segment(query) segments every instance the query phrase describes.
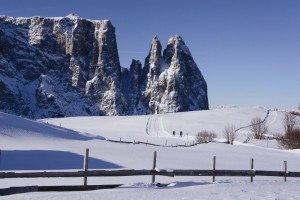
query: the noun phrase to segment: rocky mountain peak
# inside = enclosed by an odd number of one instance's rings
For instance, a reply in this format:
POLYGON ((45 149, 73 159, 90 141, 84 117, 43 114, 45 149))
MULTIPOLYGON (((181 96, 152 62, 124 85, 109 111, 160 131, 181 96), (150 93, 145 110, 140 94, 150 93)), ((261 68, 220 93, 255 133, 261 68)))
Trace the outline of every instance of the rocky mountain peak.
POLYGON ((130 66, 130 72, 137 73, 141 73, 142 69, 142 65, 140 61, 138 60, 132 59, 132 62, 130 66))
POLYGON ((208 109, 208 105, 207 88, 206 82, 199 69, 194 61, 190 52, 188 48, 183 40, 180 36, 176 35, 169 39, 167 47, 164 51, 163 55, 163 59, 167 66, 169 66, 162 77, 163 79, 165 76, 172 77, 167 80, 167 84, 166 91, 162 97, 161 101, 169 107, 174 112, 188 110, 197 110, 208 109))
POLYGON ((154 36, 153 40, 152 38, 151 48, 149 54, 147 58, 148 58, 149 69, 148 78, 150 80, 155 80, 158 78, 160 70, 161 55, 162 47, 160 42, 157 37, 158 36, 154 36))
POLYGON ((157 36, 153 37, 149 53, 143 68, 140 61, 133 59, 130 67, 121 71, 114 25, 108 20, 89 20, 81 18, 73 13, 65 17, 45 17, 17 18, 0 16, 0 110, 33 118, 72 116, 81 115, 120 115, 147 114, 208 109, 208 104, 206 83, 203 77, 181 37, 177 35, 170 38, 167 46, 162 55, 162 46, 157 36))
POLYGON ((178 52, 179 54, 183 54, 182 53, 190 57, 192 57, 190 52, 184 41, 181 36, 177 35, 174 36, 169 38, 171 39, 168 40, 168 44, 166 49, 164 50, 163 55, 164 59, 166 62, 167 63, 171 63, 171 61, 174 55, 177 56, 178 52))
POLYGON ((173 35, 175 36, 170 37, 168 41, 168 45, 178 45, 180 42, 184 44, 182 37, 178 35, 173 35))
POLYGON ((79 15, 78 15, 74 13, 70 13, 70 14, 66 16, 67 18, 72 19, 76 19, 80 18, 79 15))

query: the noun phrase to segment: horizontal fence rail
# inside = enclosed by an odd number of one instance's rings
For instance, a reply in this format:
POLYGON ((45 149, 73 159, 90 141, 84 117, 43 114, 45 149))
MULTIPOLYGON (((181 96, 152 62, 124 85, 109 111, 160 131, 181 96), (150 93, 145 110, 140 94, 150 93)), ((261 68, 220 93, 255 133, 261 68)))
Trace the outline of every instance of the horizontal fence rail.
MULTIPOLYGON (((204 144, 202 143, 196 142, 194 141, 191 143, 180 144, 172 145, 173 144, 169 145, 166 144, 167 142, 164 144, 156 144, 148 142, 138 141, 127 141, 121 140, 121 137, 120 140, 115 140, 107 139, 106 141, 112 142, 114 143, 131 144, 137 145, 140 144, 152 146, 161 147, 174 147, 172 148, 181 147, 191 147, 196 146, 200 144, 204 144)), ((210 142, 205 142, 208 143, 210 142)))
POLYGON ((58 178, 58 177, 62 178, 66 178, 87 177, 85 176, 92 177, 104 177, 127 176, 149 176, 147 175, 164 176, 172 177, 179 176, 235 176, 244 177, 259 176, 292 177, 300 177, 300 172, 287 172, 286 174, 282 171, 273 171, 251 170, 185 170, 177 169, 172 171, 168 170, 161 170, 157 171, 153 170, 92 170, 85 172, 86 171, 66 172, 19 172, 21 173, 13 172, 0 172, 0 179, 13 178, 58 178))
POLYGON ((90 170, 86 172, 85 171, 67 172, 26 172, 22 173, 8 172, 1 172, 0 174, 0 178, 46 178, 67 177, 67 178, 74 177, 87 177, 85 176, 92 177, 104 177, 125 176, 141 176, 154 175, 169 176, 174 177, 173 173, 168 172, 165 170, 163 170, 159 172, 151 170, 90 170))

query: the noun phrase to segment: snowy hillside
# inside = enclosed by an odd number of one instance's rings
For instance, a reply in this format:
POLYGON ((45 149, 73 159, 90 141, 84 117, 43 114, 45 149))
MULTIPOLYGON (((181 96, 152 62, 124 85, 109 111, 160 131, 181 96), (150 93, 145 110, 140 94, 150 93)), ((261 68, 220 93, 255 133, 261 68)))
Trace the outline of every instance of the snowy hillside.
MULTIPOLYGON (((275 141, 269 141, 268 149, 264 140, 260 143, 254 140, 247 144, 243 143, 247 129, 241 129, 237 141, 232 145, 222 144, 223 139, 222 130, 226 124, 233 124, 237 127, 246 127, 254 117, 266 118, 271 134, 283 133, 282 120, 284 112, 276 111, 268 111, 262 108, 224 108, 213 110, 142 116, 106 117, 79 117, 48 119, 33 121, 6 114, 0 112, 0 141, 1 155, 0 170, 10 171, 21 170, 71 170, 82 169, 83 155, 86 147, 90 149, 90 169, 151 169, 153 152, 158 151, 157 167, 161 169, 212 169, 212 156, 217 156, 217 169, 242 169, 246 170, 250 168, 250 159, 254 157, 254 167, 258 170, 282 170, 283 161, 288 161, 288 171, 299 171, 300 161, 300 150, 279 150, 275 141), (133 141, 144 141, 164 145, 171 145, 192 143, 197 132, 203 130, 215 131, 220 142, 199 145, 192 147, 158 147, 142 144, 123 144, 107 141, 112 140, 133 141), (184 134, 181 139, 178 134, 181 130, 184 134), (175 129, 176 135, 171 135, 175 129)), ((299 178, 288 178, 288 182, 284 182, 282 177, 254 177, 254 183, 250 183, 249 177, 216 177, 217 182, 213 183, 211 177, 156 177, 157 182, 170 184, 162 189, 150 184, 151 177, 147 176, 142 177, 100 178, 88 178, 88 184, 126 184, 120 188, 104 190, 81 192, 72 192, 30 193, 1 197, 1 199, 73 199, 98 199, 103 196, 107 199, 198 199, 206 199, 299 199, 299 178)), ((82 184, 82 178, 66 178, 42 179, 3 179, 0 183, 0 188, 27 185, 67 185, 82 184)))
POLYGON ((108 139, 119 140, 120 138, 127 141, 135 141, 164 142, 167 140, 171 142, 171 144, 192 142, 197 133, 204 130, 213 131, 217 134, 219 139, 223 139, 224 137, 222 131, 226 125, 230 124, 234 125, 238 128, 242 128, 239 132, 239 136, 237 141, 244 142, 249 131, 248 127, 252 118, 259 117, 262 119, 266 118, 266 122, 269 127, 269 132, 271 135, 282 134, 284 130, 282 123, 284 112, 276 111, 270 111, 268 116, 268 110, 263 108, 241 108, 234 107, 232 108, 225 108, 202 111, 185 112, 177 113, 170 113, 158 115, 138 116, 131 116, 91 117, 80 117, 58 118, 40 120, 43 122, 65 127, 82 132, 99 135, 108 139), (183 133, 183 138, 178 137, 181 130, 183 133), (175 131, 175 137, 172 136, 173 131, 175 131))

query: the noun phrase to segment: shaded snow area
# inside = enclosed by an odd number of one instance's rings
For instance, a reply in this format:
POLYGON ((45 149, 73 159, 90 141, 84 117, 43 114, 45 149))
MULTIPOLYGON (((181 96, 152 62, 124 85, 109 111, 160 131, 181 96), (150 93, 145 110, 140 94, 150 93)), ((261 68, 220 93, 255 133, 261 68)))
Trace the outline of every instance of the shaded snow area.
POLYGON ((95 138, 102 139, 102 137, 98 136, 93 136, 86 133, 81 133, 68 129, 60 127, 62 125, 55 126, 47 123, 43 123, 37 122, 12 115, 3 113, 0 112, 0 132, 1 138, 5 139, 6 137, 17 140, 28 140, 40 138, 41 139, 56 139, 79 140, 90 140, 95 138))
POLYGON ((96 200, 100 199, 113 200, 135 199, 136 200, 152 200, 156 199, 173 200, 184 200, 215 199, 220 200, 226 199, 230 200, 239 199, 237 200, 245 199, 274 200, 272 199, 281 200, 292 200, 300 198, 299 189, 299 182, 295 181, 291 181, 285 185, 283 185, 282 181, 260 181, 250 184, 246 181, 230 181, 227 180, 214 183, 204 181, 192 182, 175 182, 164 188, 160 188, 145 184, 135 184, 121 187, 117 189, 81 192, 68 192, 64 193, 60 192, 42 193, 21 194, 3 197, 2 198, 6 200, 14 200, 18 199, 27 200, 37 200, 44 199, 42 200, 62 199, 66 200, 83 199, 96 200))
MULTIPOLYGON (((152 169, 153 152, 157 150, 157 172, 163 169, 171 172, 176 169, 212 169, 212 161, 213 155, 217 157, 216 169, 233 170, 250 170, 250 159, 254 157, 254 169, 259 170, 266 170, 283 171, 283 161, 288 162, 288 171, 300 171, 300 150, 282 150, 275 140, 251 140, 247 143, 243 143, 249 131, 248 125, 253 117, 266 118, 270 135, 283 134, 282 119, 285 112, 269 110, 262 108, 219 108, 214 110, 176 113, 170 113, 162 115, 107 117, 79 117, 46 119, 34 121, 11 115, 0 113, 0 146, 1 152, 0 171, 68 171, 81 170, 83 166, 83 155, 86 148, 90 148, 89 169, 152 169), (191 147, 164 147, 164 145, 170 146, 192 144, 197 133, 203 130, 214 131, 218 137, 216 142, 198 145, 191 147), (233 146, 223 143, 224 139, 222 131, 227 124, 232 124, 240 129, 238 137, 233 146), (153 143, 163 146, 154 146, 143 144, 138 144, 138 141, 153 143), (135 142, 130 144, 111 142, 111 140, 135 142), (179 136, 179 131, 183 131, 183 137, 179 136)), ((156 176, 156 184, 150 184, 151 176, 137 176, 135 177, 88 177, 88 184, 123 184, 123 186, 113 189, 76 192, 58 192, 28 193, 2 196, 0 200, 12 200, 23 199, 27 200, 50 199, 96 199, 173 199, 283 199, 300 199, 300 178, 288 178, 286 183, 282 177, 266 177, 256 176, 252 184, 249 177, 216 177, 216 182, 212 182, 212 177, 170 177, 156 176)), ((22 179, 1 179, 0 188, 19 186, 44 185, 81 185, 83 182, 82 178, 26 178, 22 179)))

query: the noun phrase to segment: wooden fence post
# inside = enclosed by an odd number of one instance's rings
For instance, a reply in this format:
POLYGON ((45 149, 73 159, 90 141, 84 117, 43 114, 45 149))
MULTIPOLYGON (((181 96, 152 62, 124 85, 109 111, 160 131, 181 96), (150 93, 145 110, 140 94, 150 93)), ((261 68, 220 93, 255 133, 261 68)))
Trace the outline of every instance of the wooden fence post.
POLYGON ((287 179, 287 161, 284 161, 284 180, 286 183, 287 179))
POLYGON ((88 164, 89 153, 89 149, 87 148, 85 153, 84 164, 84 169, 85 173, 84 180, 84 187, 87 187, 87 178, 88 164))
POLYGON ((215 176, 216 162, 216 156, 213 156, 213 182, 215 182, 215 176))
MULTIPOLYGON (((154 151, 153 164, 153 169, 152 167, 153 171, 154 171, 156 167, 156 163, 157 153, 158 152, 154 151)), ((152 178, 152 183, 156 182, 155 181, 155 176, 153 173, 152 178)))
MULTIPOLYGON (((251 168, 252 172, 254 168, 254 160, 255 159, 251 158, 251 163, 250 161, 251 168)), ((251 174, 251 182, 253 182, 253 176, 251 174)))

